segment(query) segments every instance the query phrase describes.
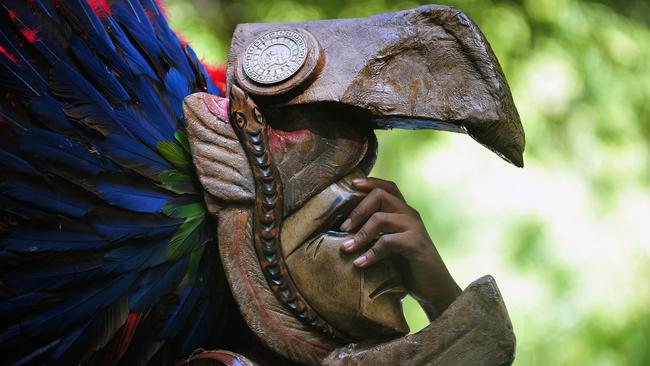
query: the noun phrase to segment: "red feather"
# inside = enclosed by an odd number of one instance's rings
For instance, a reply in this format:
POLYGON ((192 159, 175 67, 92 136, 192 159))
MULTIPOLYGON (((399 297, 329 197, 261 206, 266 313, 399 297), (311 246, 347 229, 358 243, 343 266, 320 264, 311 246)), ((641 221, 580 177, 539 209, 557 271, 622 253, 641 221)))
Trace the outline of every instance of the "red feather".
POLYGON ((118 363, 121 358, 123 357, 131 342, 138 326, 141 321, 146 315, 146 313, 141 312, 139 313, 129 313, 126 323, 120 328, 113 338, 101 351, 101 356, 97 359, 93 360, 99 365, 106 366, 112 366, 118 363))
POLYGON ((18 59, 12 54, 4 48, 5 47, 0 46, 0 53, 1 53, 6 57, 13 63, 17 65, 18 63, 18 59))
POLYGON ((22 35, 26 38, 29 43, 33 43, 37 42, 41 40, 38 36, 38 32, 39 32, 37 28, 22 28, 21 31, 22 35))
POLYGON ((89 4, 96 15, 101 19, 105 18, 107 16, 111 16, 112 14, 110 8, 107 3, 106 0, 88 0, 88 4, 89 4))
POLYGON ((203 64, 208 74, 217 88, 224 94, 226 86, 226 65, 214 65, 206 64, 204 61, 203 64))

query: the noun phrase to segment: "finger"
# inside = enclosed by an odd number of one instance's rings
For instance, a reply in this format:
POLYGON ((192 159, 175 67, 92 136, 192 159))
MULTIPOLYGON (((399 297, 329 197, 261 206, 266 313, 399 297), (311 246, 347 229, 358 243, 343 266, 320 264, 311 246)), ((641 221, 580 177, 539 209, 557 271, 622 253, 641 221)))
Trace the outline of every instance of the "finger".
POLYGON ((352 183, 355 187, 362 190, 371 191, 372 189, 379 188, 393 195, 403 201, 404 201, 404 198, 396 184, 394 182, 381 179, 377 178, 367 177, 369 178, 358 178, 353 180, 352 183))
POLYGON ((354 260, 353 264, 360 268, 365 268, 374 264, 391 255, 401 253, 400 243, 405 242, 402 240, 403 234, 399 233, 400 234, 389 234, 381 236, 367 251, 354 260))
POLYGON ((370 216, 376 212, 410 213, 412 209, 403 201, 402 201, 393 195, 379 188, 375 188, 364 198, 350 214, 341 226, 341 230, 345 231, 349 231, 359 226, 368 220, 370 216))
POLYGON ((353 237, 342 244, 342 249, 347 252, 352 252, 362 248, 384 234, 390 234, 405 231, 407 227, 408 218, 404 215, 400 214, 377 212, 371 216, 361 228, 353 237))

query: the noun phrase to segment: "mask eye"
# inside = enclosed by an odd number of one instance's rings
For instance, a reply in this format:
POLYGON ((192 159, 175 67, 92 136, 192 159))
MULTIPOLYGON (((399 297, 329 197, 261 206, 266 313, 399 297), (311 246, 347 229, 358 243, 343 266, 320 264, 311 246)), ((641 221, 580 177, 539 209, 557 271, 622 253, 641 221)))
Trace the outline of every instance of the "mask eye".
POLYGON ((340 214, 337 214, 332 222, 329 226, 327 230, 328 234, 337 235, 347 235, 347 233, 340 231, 340 227, 347 217, 348 216, 343 213, 338 213, 340 214))
POLYGON ((241 113, 240 112, 236 112, 235 115, 235 120, 239 128, 244 128, 246 124, 246 120, 245 116, 241 113))
POLYGON ((254 109, 254 116, 256 120, 259 124, 264 124, 265 122, 263 121, 265 121, 263 116, 257 107, 255 108, 254 109))

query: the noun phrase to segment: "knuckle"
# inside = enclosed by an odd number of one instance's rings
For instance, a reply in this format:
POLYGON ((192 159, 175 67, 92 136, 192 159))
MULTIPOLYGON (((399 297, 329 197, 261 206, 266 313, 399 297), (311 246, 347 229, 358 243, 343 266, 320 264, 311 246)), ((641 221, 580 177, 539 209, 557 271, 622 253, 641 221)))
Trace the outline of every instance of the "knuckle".
POLYGON ((353 220, 361 214, 361 211, 358 205, 357 207, 352 210, 349 215, 349 217, 352 221, 353 220))
POLYGON ((374 188, 371 193, 372 194, 376 197, 381 199, 382 198, 385 196, 386 192, 384 189, 377 187, 378 188, 374 188))
POLYGON ((376 250, 379 251, 384 255, 386 256, 392 253, 398 253, 402 251, 402 250, 403 249, 399 248, 399 243, 389 237, 388 237, 381 239, 381 242, 377 241, 379 242, 374 246, 378 249, 376 250))
POLYGON ((385 214, 380 212, 376 212, 368 220, 371 224, 376 225, 383 224, 381 223, 385 222, 385 214))
POLYGON ((354 238, 355 242, 361 241, 365 241, 367 239, 368 235, 367 231, 365 228, 361 228, 357 233, 354 238))
POLYGON ((381 236, 376 242, 374 246, 375 247, 379 249, 381 249, 389 245, 390 244, 390 240, 385 236, 381 236))

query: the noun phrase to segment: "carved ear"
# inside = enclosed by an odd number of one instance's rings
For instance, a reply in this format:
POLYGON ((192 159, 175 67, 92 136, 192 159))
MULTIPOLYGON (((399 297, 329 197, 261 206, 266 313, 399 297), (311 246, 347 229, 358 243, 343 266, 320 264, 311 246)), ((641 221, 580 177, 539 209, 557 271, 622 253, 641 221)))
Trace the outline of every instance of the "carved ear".
POLYGON ((255 197, 254 190, 254 182, 248 161, 237 137, 229 122, 228 113, 228 99, 205 93, 196 93, 185 97, 183 104, 184 117, 187 123, 188 137, 196 170, 201 183, 206 191, 216 199, 224 203, 239 202, 253 202, 255 197))

